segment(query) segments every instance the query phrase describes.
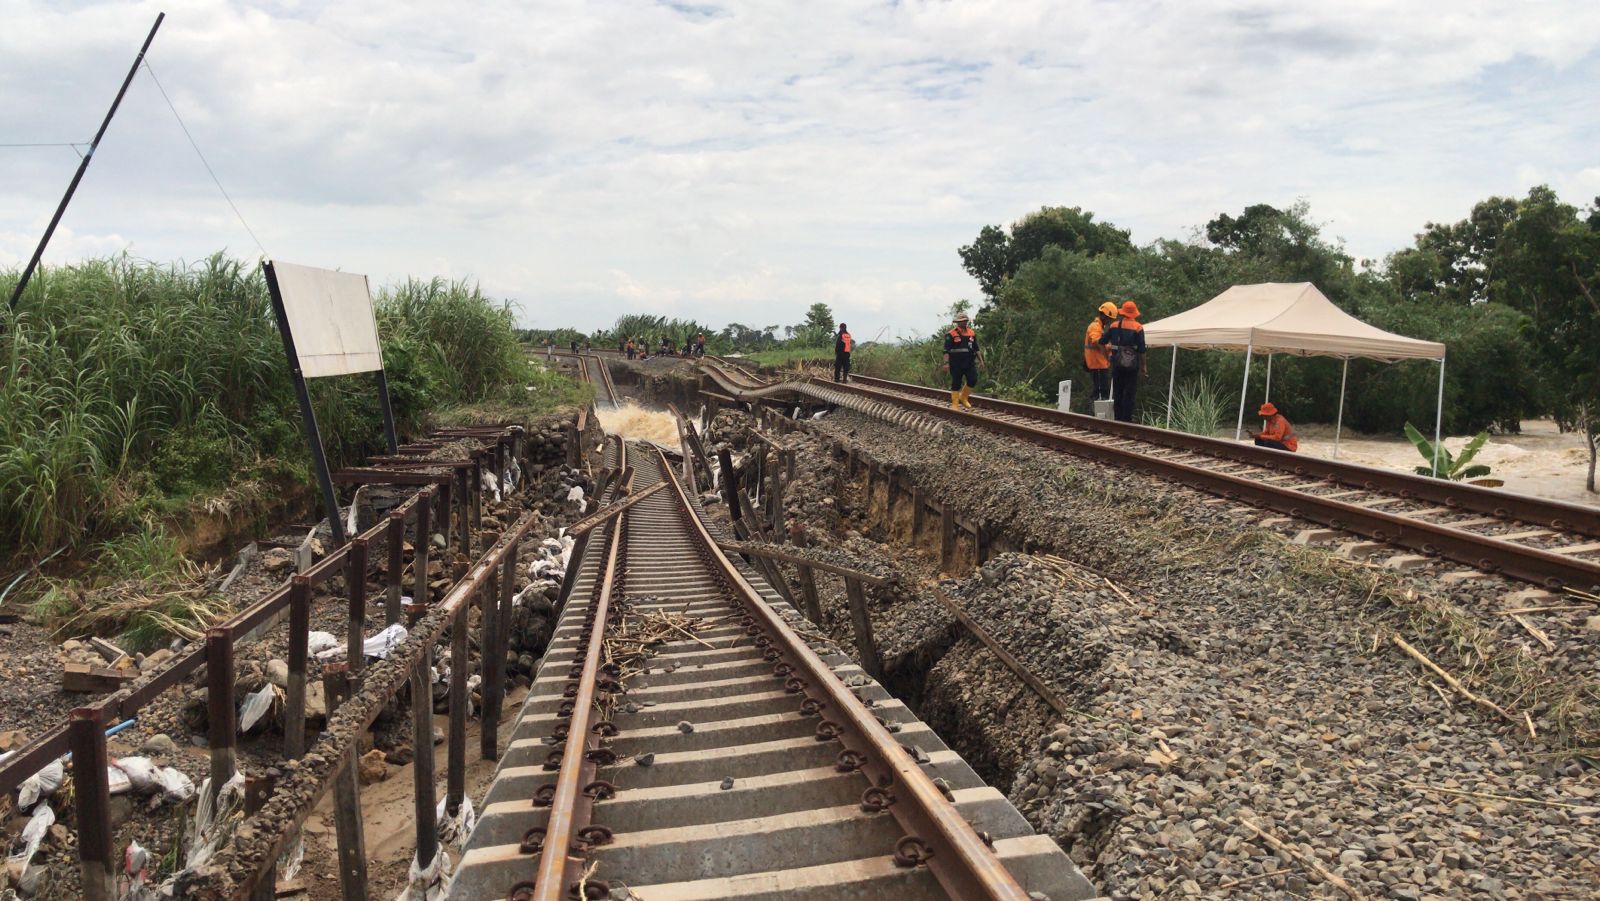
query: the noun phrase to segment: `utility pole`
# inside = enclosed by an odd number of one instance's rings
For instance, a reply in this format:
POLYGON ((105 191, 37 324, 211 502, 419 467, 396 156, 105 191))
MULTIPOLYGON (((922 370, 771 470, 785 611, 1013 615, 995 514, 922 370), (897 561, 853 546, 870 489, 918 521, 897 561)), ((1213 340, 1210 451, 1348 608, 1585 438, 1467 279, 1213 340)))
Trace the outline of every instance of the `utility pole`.
POLYGON ((53 216, 31 258, 14 288, 9 301, 9 306, 13 311, 38 265, 47 246, 65 212, 91 161, 95 152, 131 83, 165 17, 164 11, 158 15, 101 124, 82 159, 53 216))

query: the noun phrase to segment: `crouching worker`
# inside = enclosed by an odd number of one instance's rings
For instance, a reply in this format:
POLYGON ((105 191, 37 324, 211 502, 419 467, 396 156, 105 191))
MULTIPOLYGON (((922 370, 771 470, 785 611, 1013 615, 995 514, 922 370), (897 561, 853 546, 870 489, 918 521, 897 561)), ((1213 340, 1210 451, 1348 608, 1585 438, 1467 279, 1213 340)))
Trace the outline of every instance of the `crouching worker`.
POLYGON ((1297 451, 1298 445, 1292 426, 1273 404, 1269 402, 1263 404, 1259 410, 1259 415, 1265 418, 1264 429, 1254 435, 1254 443, 1258 446, 1293 452, 1297 451))

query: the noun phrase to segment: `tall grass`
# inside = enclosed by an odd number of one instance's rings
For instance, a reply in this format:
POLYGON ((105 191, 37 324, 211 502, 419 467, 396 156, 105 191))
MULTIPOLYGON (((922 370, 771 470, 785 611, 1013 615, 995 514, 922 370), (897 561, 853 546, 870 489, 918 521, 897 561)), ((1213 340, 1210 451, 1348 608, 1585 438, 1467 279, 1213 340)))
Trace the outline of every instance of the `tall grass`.
MULTIPOLYGON (((219 255, 195 264, 158 265, 121 256, 40 270, 13 314, 0 307, 0 564, 87 540, 113 537, 244 479, 308 475, 295 401, 267 291, 258 267, 219 255)), ((466 283, 436 280, 406 282, 379 294, 378 317, 395 414, 403 431, 414 431, 444 408, 493 398, 518 400, 524 410, 559 401, 558 392, 528 393, 532 369, 520 353, 510 311, 466 283)), ((311 383, 320 426, 333 461, 341 465, 381 446, 381 414, 370 376, 350 376, 311 383)), ((0 294, 8 294, 17 272, 0 272, 0 294)))
POLYGON ((1155 410, 1144 413, 1141 417, 1143 424, 1162 427, 1213 438, 1222 427, 1231 408, 1231 400, 1217 383, 1207 376, 1187 382, 1175 390, 1170 409, 1170 427, 1168 421, 1168 406, 1164 402, 1155 410))

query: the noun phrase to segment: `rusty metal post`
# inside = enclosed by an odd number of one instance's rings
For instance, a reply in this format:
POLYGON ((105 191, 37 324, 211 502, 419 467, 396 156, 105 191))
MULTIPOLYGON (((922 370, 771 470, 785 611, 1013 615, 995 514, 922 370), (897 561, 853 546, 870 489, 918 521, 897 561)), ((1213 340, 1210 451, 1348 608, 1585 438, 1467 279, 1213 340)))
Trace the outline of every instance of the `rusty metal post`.
POLYGON ((784 521, 785 515, 782 478, 783 468, 781 464, 780 455, 777 451, 772 451, 773 460, 769 470, 769 502, 770 518, 774 543, 783 544, 787 538, 784 521))
POLYGON ((78 853, 82 884, 82 897, 88 901, 112 901, 115 897, 115 872, 106 744, 102 711, 95 707, 82 707, 71 710, 68 728, 69 745, 73 756, 71 769, 75 795, 75 811, 78 823, 78 853))
MULTIPOLYGON (((809 565, 797 564, 796 568, 806 615, 814 624, 822 625, 823 617, 815 582, 814 570, 809 565)), ((801 548, 810 546, 809 538, 803 528, 797 526, 792 537, 795 544, 801 548)))
POLYGON ((483 454, 479 453, 474 455, 472 462, 472 468, 470 477, 472 482, 470 494, 473 498, 471 522, 474 530, 481 530, 484 502, 484 496, 482 475, 483 465, 483 454))
POLYGON ((308 639, 310 628, 310 579, 302 574, 292 576, 289 596, 288 677, 286 692, 284 738, 284 754, 287 759, 298 759, 304 753, 305 747, 307 676, 308 668, 308 639))
POLYGON ((471 511, 479 494, 475 486, 470 484, 471 474, 463 468, 460 472, 462 487, 460 502, 458 506, 460 520, 458 524, 459 551, 461 555, 470 559, 472 555, 471 549, 472 539, 471 511))
POLYGON ((431 681, 431 648, 425 648, 413 669, 410 679, 413 709, 414 779, 414 808, 416 832, 416 857, 419 868, 426 869, 439 852, 434 791, 435 787, 431 681))
POLYGON ((861 581, 846 576, 845 581, 847 597, 853 624, 857 648, 862 661, 862 668, 874 678, 881 680, 884 675, 877 648, 861 581))
POLYGON ((211 789, 214 799, 236 771, 235 749, 237 732, 235 719, 236 707, 234 696, 235 674, 233 636, 228 628, 212 628, 207 631, 206 644, 208 739, 210 766, 211 789))
MULTIPOLYGON (((250 776, 246 775, 244 787, 244 815, 246 819, 252 817, 264 807, 271 796, 275 787, 274 780, 267 776, 250 776)), ((276 897, 277 859, 270 859, 249 895, 249 901, 273 901, 276 897)))
POLYGON ((739 488, 737 482, 730 451, 724 447, 718 450, 718 463, 720 471, 720 481, 724 501, 728 509, 730 518, 735 521, 740 520, 742 513, 738 500, 739 488))
POLYGON ((950 572, 954 565, 956 524, 954 509, 947 503, 940 506, 940 566, 943 571, 950 572))
POLYGON ((428 574, 431 545, 431 526, 430 517, 433 494, 431 488, 425 490, 423 497, 416 507, 416 526, 413 553, 413 603, 419 605, 427 605, 431 603, 431 594, 428 574))
POLYGON ((467 683, 469 666, 467 637, 470 603, 464 603, 460 607, 451 626, 451 653, 448 715, 449 715, 446 810, 452 817, 460 811, 465 791, 467 708, 467 683))
POLYGON ((437 486, 437 506, 431 515, 437 522, 445 542, 445 547, 448 548, 452 539, 452 525, 454 517, 454 493, 455 477, 453 469, 450 478, 437 486))
MULTIPOLYGON (((353 743, 338 766, 333 782, 334 806, 341 898, 347 901, 364 901, 367 897, 368 874, 360 796, 357 756, 360 744, 353 743)), ((350 698, 353 688, 353 670, 347 666, 326 668, 323 681, 330 712, 350 698)))
POLYGON ((514 599, 518 547, 513 543, 508 549, 497 577, 492 580, 488 593, 483 598, 482 621, 482 635, 480 639, 481 711, 480 734, 480 756, 488 761, 498 759, 498 729, 504 696, 505 664, 509 641, 510 617, 508 612, 514 599))
POLYGON ((393 625, 399 622, 403 613, 402 603, 405 515, 398 511, 391 511, 389 516, 387 580, 387 592, 385 602, 385 626, 393 625))
POLYGON ((886 533, 892 542, 896 528, 895 512, 898 489, 897 481, 891 469, 886 464, 881 471, 884 484, 885 502, 886 533))
POLYGON ((911 544, 915 545, 920 540, 920 536, 924 526, 926 510, 926 501, 923 489, 919 486, 914 486, 911 491, 912 505, 911 544))
MULTIPOLYGON (((346 579, 349 598, 348 609, 347 650, 346 658, 351 674, 359 673, 364 663, 364 635, 367 594, 366 578, 368 563, 368 540, 361 537, 351 538, 346 560, 346 579)), ((332 711, 331 698, 327 710, 332 711)))

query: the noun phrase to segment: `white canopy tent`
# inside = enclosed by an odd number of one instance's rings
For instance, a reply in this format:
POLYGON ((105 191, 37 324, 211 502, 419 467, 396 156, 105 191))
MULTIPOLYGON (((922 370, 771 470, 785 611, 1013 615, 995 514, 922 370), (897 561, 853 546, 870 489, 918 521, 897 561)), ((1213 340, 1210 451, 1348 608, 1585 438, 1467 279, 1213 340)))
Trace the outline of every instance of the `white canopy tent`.
POLYGON ((1441 439, 1445 345, 1389 333, 1361 321, 1341 310, 1310 282, 1236 285, 1200 306, 1144 326, 1146 346, 1174 348, 1168 398, 1169 423, 1178 347, 1244 351, 1247 355, 1235 438, 1241 438, 1251 359, 1257 352, 1268 355, 1266 395, 1270 400, 1271 361, 1273 354, 1338 357, 1344 361, 1334 451, 1337 456, 1349 360, 1354 356, 1391 362, 1413 358, 1439 361, 1439 389, 1436 413, 1435 448, 1441 439))

